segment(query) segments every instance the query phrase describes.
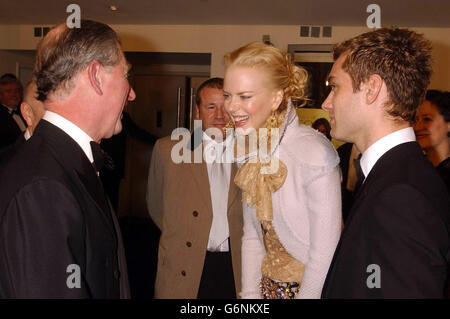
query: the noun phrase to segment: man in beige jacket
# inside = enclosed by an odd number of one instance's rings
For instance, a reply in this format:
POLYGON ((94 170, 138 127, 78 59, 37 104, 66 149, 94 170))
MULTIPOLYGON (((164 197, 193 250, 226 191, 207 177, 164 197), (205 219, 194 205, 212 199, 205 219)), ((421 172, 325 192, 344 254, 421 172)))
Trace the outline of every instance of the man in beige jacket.
POLYGON ((188 143, 166 137, 157 141, 153 151, 148 180, 147 201, 149 214, 161 231, 159 247, 157 276, 155 286, 155 298, 192 298, 207 299, 236 298, 241 289, 241 241, 243 225, 241 195, 240 191, 233 181, 237 170, 236 164, 223 160, 224 150, 233 146, 232 136, 221 143, 217 143, 217 139, 210 133, 216 131, 219 141, 225 137, 222 131, 229 118, 224 110, 223 79, 215 78, 206 81, 198 89, 196 99, 196 120, 202 120, 202 125, 188 137, 188 143), (179 153, 175 150, 183 142, 183 162, 175 158, 179 153), (208 160, 213 156, 214 161, 208 160))

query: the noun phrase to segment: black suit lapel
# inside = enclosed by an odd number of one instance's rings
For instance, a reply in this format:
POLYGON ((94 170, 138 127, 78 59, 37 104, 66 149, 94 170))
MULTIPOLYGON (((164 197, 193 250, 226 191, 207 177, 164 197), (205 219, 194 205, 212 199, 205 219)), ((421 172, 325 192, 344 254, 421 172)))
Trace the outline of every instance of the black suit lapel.
POLYGON ((14 148, 18 149, 19 148, 26 142, 25 136, 22 133, 17 139, 14 144, 14 148))
POLYGON ((79 190, 85 198, 88 198, 96 206, 98 210, 102 212, 103 219, 111 233, 112 237, 117 241, 117 245, 118 263, 121 275, 120 276, 120 299, 127 299, 131 298, 128 282, 127 266, 126 261, 126 257, 120 229, 114 210, 109 199, 104 191, 103 185, 98 177, 92 178, 92 174, 86 174, 74 171, 74 176, 73 174, 74 181, 79 181, 76 183, 79 190))
POLYGON ((94 179, 91 174, 87 174, 80 172, 74 171, 72 177, 75 185, 84 198, 86 198, 100 211, 104 221, 108 226, 108 228, 115 237, 114 226, 111 217, 111 211, 107 196, 104 191, 100 181, 94 175, 94 179))
POLYGON ((373 177, 372 170, 371 172, 364 182, 359 188, 354 198, 354 202, 351 209, 346 221, 343 231, 341 235, 341 239, 343 237, 354 216, 356 211, 358 211, 359 206, 363 203, 366 196, 367 196, 371 181, 373 178, 369 179, 369 176, 372 174, 373 177))
POLYGON ((40 120, 33 137, 37 137, 41 136, 53 153, 55 158, 66 171, 72 182, 75 188, 79 191, 81 198, 85 198, 93 204, 98 209, 109 229, 114 234, 114 226, 110 216, 111 212, 108 204, 108 200, 100 180, 98 177, 94 168, 79 145, 69 136, 64 131, 44 120, 40 120))
POLYGON ((322 297, 326 298, 327 294, 328 284, 333 282, 334 271, 337 264, 342 243, 345 239, 353 219, 354 221, 355 216, 361 213, 360 209, 361 205, 365 202, 367 197, 375 191, 376 191, 377 185, 384 175, 385 176, 400 163, 404 162, 406 158, 410 157, 411 152, 415 152, 416 148, 420 148, 417 142, 406 142, 408 143, 403 143, 391 149, 380 157, 373 167, 358 191, 355 197, 354 203, 348 217, 332 260, 323 289, 322 297))
MULTIPOLYGON (((367 195, 371 193, 371 190, 374 186, 380 179, 391 171, 396 164, 404 161, 403 158, 407 158, 409 153, 414 150, 418 146, 417 142, 406 142, 408 143, 403 143, 391 149, 380 157, 373 167, 358 191, 355 196, 354 203, 350 213, 347 221, 347 225, 349 225, 355 213, 359 210, 359 206, 364 202, 367 195)), ((343 235, 347 227, 344 227, 343 235)))
POLYGON ((337 246, 335 250, 323 288, 322 293, 322 298, 327 298, 328 283, 333 282, 334 272, 335 268, 338 261, 339 254, 341 247, 343 241, 347 233, 352 221, 355 214, 358 210, 360 205, 364 202, 364 200, 367 195, 367 191, 370 187, 369 186, 370 181, 366 177, 366 181, 362 184, 355 197, 355 200, 352 206, 352 208, 348 216, 342 232, 337 246))
POLYGON ((350 212, 348 216, 333 256, 326 279, 323 286, 321 298, 327 298, 328 294, 328 286, 331 281, 332 284, 335 271, 337 265, 342 243, 347 233, 352 221, 355 214, 358 210, 360 205, 364 202, 364 200, 367 195, 367 189, 371 187, 369 187, 369 181, 367 177, 366 180, 360 188, 355 196, 355 200, 353 204, 350 212))

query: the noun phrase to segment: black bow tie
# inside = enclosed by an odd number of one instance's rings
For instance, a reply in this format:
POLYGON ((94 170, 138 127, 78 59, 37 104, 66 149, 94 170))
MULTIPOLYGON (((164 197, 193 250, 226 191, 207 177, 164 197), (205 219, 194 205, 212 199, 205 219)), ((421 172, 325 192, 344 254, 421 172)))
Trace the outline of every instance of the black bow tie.
POLYGON ((113 170, 115 167, 112 159, 109 154, 108 154, 103 150, 99 144, 93 141, 90 142, 90 143, 94 160, 94 165, 97 171, 100 171, 103 167, 107 169, 108 170, 113 170))
POLYGON ((365 177, 361 167, 360 162, 362 155, 360 153, 356 159, 354 159, 354 165, 357 177, 357 181, 354 192, 355 193, 358 191, 364 181, 365 177))

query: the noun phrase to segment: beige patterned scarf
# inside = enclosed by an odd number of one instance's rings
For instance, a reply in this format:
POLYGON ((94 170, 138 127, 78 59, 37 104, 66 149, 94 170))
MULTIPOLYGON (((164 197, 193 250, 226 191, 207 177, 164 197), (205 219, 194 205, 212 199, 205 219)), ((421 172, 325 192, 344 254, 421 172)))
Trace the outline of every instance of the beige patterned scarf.
MULTIPOLYGON (((273 150, 278 147, 280 140, 278 139, 273 147, 270 142, 269 134, 260 134, 257 132, 258 150, 261 145, 266 145, 271 152, 266 152, 270 155, 263 159, 258 155, 247 160, 244 164, 240 166, 234 180, 235 184, 243 191, 243 200, 250 206, 256 207, 256 213, 259 221, 272 221, 273 216, 272 199, 271 193, 275 192, 283 185, 287 175, 287 169, 285 165, 279 158, 274 156, 273 150), (272 169, 273 166, 279 169, 272 169)), ((276 117, 275 124, 273 118, 270 124, 266 121, 265 129, 276 128, 280 129, 286 115, 286 110, 272 116, 276 117)))

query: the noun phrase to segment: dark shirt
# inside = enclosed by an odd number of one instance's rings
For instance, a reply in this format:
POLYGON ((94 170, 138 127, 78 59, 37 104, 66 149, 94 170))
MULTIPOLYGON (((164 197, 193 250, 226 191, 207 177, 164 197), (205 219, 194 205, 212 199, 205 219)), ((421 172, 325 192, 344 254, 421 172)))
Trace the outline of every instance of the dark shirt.
POLYGON ((353 204, 355 194, 354 191, 348 190, 346 186, 347 185, 349 166, 349 160, 351 155, 353 144, 351 143, 345 143, 338 148, 337 151, 340 158, 340 162, 339 164, 341 169, 342 175, 341 187, 342 205, 342 215, 344 223, 346 222, 348 216, 350 211, 353 204))
POLYGON ((442 178, 444 180, 450 195, 450 157, 448 157, 448 158, 441 162, 436 168, 439 174, 442 178))
POLYGON ((12 144, 13 144, 22 133, 22 132, 15 120, 10 112, 9 108, 0 104, 0 149, 12 144))
MULTIPOLYGON (((440 163, 436 168, 439 174, 445 182, 447 189, 450 195, 450 157, 440 163)), ((447 273, 447 279, 445 287, 445 297, 450 300, 450 265, 449 265, 447 273)))

